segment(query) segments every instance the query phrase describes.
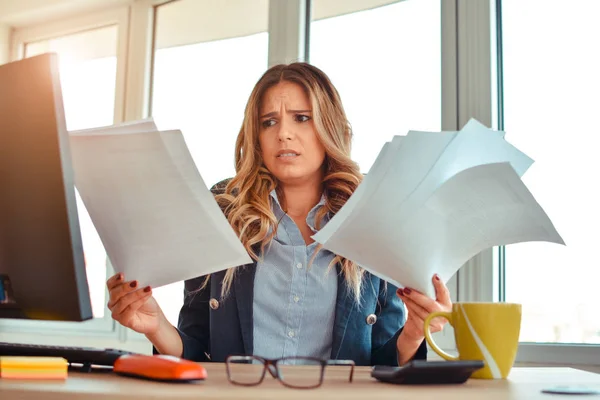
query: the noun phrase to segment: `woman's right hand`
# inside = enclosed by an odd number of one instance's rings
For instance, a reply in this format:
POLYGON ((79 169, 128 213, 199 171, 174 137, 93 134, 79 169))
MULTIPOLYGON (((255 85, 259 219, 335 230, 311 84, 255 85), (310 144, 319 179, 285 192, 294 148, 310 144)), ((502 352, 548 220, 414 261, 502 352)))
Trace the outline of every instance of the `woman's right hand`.
POLYGON ((142 334, 151 335, 157 332, 159 328, 161 320, 164 316, 160 307, 152 295, 152 291, 150 287, 138 288, 138 281, 125 281, 123 273, 118 273, 107 280, 107 285, 109 292, 109 298, 108 307, 112 313, 112 318, 122 325, 142 334))

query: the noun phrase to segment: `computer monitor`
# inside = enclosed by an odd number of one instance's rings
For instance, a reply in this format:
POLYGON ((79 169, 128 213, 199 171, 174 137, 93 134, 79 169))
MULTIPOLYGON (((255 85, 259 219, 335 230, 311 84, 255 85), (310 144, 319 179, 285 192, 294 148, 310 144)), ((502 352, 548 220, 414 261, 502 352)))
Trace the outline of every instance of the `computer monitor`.
POLYGON ((0 282, 0 318, 20 318, 63 321, 84 321, 93 317, 85 267, 84 257, 76 203, 74 181, 58 69, 58 55, 44 54, 0 66, 0 282))

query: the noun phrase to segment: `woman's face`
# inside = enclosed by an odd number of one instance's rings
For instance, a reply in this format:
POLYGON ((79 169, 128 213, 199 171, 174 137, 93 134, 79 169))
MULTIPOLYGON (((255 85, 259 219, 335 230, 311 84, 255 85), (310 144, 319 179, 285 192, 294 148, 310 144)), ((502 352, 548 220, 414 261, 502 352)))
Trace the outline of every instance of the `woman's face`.
POLYGON ((299 84, 283 81, 265 91, 259 110, 259 143, 265 165, 278 180, 285 184, 291 184, 304 183, 313 181, 321 183, 323 176, 321 167, 325 158, 325 150, 317 135, 312 117, 312 107, 307 95, 299 84))

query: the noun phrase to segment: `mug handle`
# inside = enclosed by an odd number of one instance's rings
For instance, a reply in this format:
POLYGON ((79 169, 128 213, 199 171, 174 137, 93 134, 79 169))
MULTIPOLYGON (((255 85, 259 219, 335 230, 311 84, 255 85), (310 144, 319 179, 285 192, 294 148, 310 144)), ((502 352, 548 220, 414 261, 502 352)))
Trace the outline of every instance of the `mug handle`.
POLYGON ((445 352, 438 347, 432 339, 429 326, 432 319, 436 317, 442 317, 448 320, 452 326, 452 312, 442 312, 440 311, 431 313, 425 320, 424 323, 424 329, 425 337, 427 342, 436 353, 443 358, 449 361, 458 361, 460 357, 453 356, 445 352))

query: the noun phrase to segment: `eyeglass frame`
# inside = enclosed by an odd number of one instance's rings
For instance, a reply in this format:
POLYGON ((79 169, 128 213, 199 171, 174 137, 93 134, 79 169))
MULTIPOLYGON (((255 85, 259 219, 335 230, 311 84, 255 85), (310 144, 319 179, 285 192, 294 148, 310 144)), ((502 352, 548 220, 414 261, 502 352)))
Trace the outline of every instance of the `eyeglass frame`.
POLYGON ((228 355, 225 361, 227 376, 230 383, 241 386, 257 386, 262 383, 268 370, 271 376, 279 381, 283 385, 290 388, 299 389, 315 389, 323 385, 325 368, 330 365, 350 366, 349 382, 353 382, 353 378, 355 363, 353 360, 327 360, 315 357, 295 356, 291 356, 272 359, 259 356, 235 355, 228 355), (321 369, 318 384, 311 386, 296 386, 288 383, 280 376, 279 363, 286 360, 303 360, 316 362, 320 364, 321 369), (261 362, 263 366, 263 370, 260 379, 255 383, 245 383, 234 381, 231 376, 230 363, 233 358, 245 359, 248 361, 256 360, 261 362))

